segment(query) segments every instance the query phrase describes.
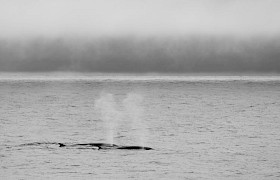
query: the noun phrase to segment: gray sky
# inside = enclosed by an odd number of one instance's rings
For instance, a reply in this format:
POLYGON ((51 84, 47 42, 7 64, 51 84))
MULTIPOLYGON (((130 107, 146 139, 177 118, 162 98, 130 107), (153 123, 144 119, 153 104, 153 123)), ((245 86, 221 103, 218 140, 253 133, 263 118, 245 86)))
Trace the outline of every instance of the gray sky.
POLYGON ((226 34, 247 36, 250 35, 278 35, 280 31, 280 0, 0 0, 0 36, 4 37, 33 36, 41 35, 45 36, 78 35, 82 36, 119 35, 178 35, 191 33, 208 34, 226 34))

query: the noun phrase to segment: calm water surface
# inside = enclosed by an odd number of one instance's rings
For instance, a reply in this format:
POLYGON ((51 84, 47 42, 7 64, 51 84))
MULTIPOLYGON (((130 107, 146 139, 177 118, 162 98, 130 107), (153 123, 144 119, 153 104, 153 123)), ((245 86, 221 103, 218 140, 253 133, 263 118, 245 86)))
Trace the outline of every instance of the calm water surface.
POLYGON ((0 77, 0 175, 0 179, 280 179, 280 76, 132 76, 121 75, 117 76, 87 75, 71 76, 55 75, 2 75, 0 77), (156 149, 151 151, 107 150, 100 150, 57 147, 57 142, 69 144, 112 141, 117 144, 124 145, 144 145, 156 149))

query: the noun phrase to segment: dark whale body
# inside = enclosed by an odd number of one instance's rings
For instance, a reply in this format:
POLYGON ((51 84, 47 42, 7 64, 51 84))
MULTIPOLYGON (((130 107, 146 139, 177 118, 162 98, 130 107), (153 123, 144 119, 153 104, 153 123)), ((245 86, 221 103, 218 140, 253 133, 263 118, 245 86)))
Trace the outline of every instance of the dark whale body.
POLYGON ((85 143, 77 144, 67 145, 62 143, 58 143, 59 145, 59 147, 82 147, 95 148, 99 150, 100 149, 115 149, 132 150, 153 150, 153 149, 149 147, 137 146, 119 146, 115 144, 101 143, 85 143))
POLYGON ((102 143, 84 143, 78 144, 66 145, 62 143, 58 143, 59 145, 59 147, 87 147, 91 148, 89 147, 100 149, 106 149, 111 148, 111 149, 115 148, 119 147, 118 146, 114 144, 102 143))
POLYGON ((137 146, 120 146, 122 147, 118 147, 117 149, 121 149, 134 150, 153 150, 153 149, 149 147, 137 146))

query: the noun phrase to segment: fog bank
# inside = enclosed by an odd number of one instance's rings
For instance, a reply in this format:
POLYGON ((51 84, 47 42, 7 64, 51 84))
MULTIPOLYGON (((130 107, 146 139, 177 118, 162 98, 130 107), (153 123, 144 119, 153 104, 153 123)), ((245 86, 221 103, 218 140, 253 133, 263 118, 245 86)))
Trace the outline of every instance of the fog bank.
POLYGON ((280 72, 280 37, 268 38, 269 37, 244 38, 222 37, 206 36, 184 36, 186 37, 154 38, 120 37, 110 38, 56 38, 52 39, 48 38, 38 38, 26 40, 0 40, 0 71, 5 72, 17 72, 21 71, 26 72, 55 71, 92 72, 125 72, 140 73, 151 72, 174 73, 197 72, 280 72))

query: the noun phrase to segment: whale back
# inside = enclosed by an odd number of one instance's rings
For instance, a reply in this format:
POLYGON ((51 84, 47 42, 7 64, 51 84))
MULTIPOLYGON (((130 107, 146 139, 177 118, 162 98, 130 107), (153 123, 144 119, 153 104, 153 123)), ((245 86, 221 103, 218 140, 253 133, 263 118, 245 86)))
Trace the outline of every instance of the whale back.
POLYGON ((133 150, 153 150, 152 148, 143 146, 119 146, 115 144, 103 143, 83 143, 67 145, 62 143, 58 143, 59 145, 59 147, 77 147, 84 146, 91 147, 95 147, 99 149, 116 149, 133 150))
POLYGON ((118 147, 117 149, 121 149, 134 150, 153 150, 153 149, 149 147, 139 146, 120 146, 122 147, 118 147))

